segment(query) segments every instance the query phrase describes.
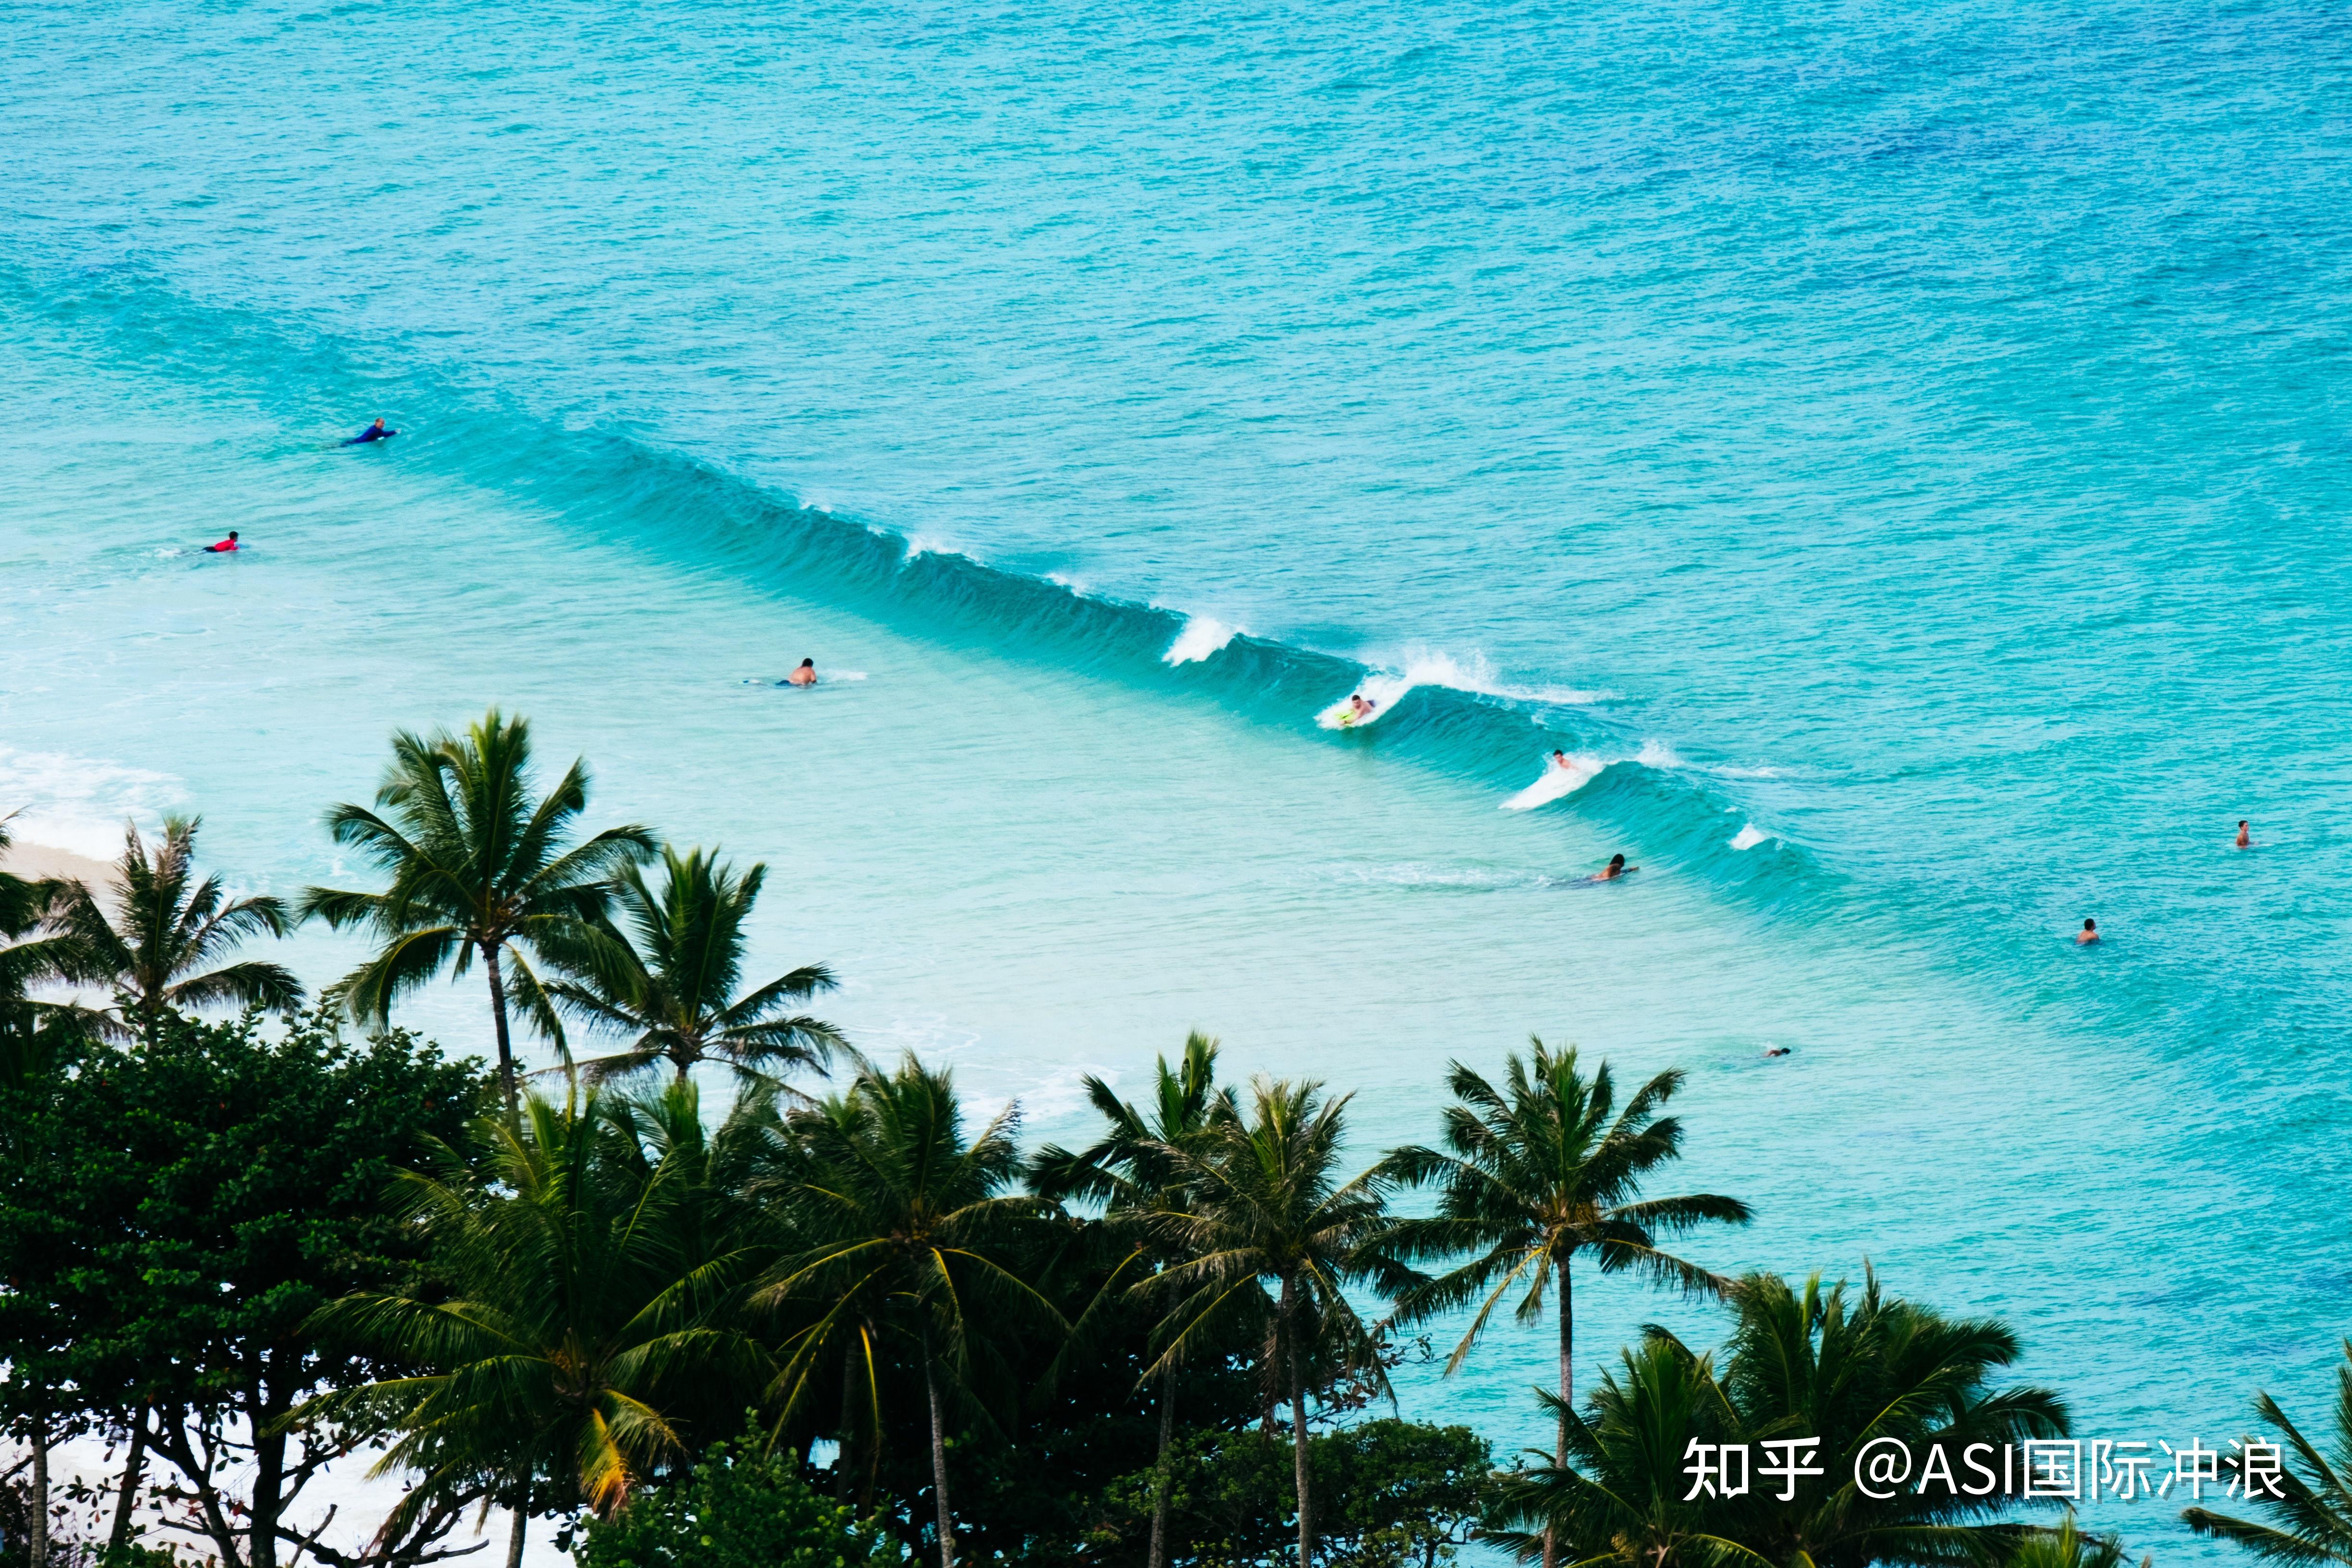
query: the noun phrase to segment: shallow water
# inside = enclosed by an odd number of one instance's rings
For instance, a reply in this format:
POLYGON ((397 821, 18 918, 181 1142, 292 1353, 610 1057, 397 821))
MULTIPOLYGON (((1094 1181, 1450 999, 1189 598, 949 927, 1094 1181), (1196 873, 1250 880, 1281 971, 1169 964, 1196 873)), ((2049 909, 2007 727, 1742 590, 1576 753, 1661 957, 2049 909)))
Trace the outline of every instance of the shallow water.
MULTIPOLYGON (((550 759, 591 758, 597 811, 772 863, 762 952, 842 971, 838 1014, 869 1049, 920 1048, 1059 1133, 1087 1070, 1133 1078, 1195 1026, 1223 1036, 1231 1061, 1352 1088, 1363 1147, 1426 1136, 1446 1059, 1489 1065, 1532 1030, 1643 1070, 1687 1067, 1688 1183, 1751 1198, 1759 1224, 1690 1245, 1716 1266, 1882 1270, 1896 1289, 2011 1319, 2093 1436, 2223 1440, 2263 1385, 2315 1407, 2343 1322, 2344 1252, 2321 1193, 2343 1174, 2347 583, 2346 35, 2320 5, 1341 10, 799 9, 792 18, 543 6, 508 26, 435 3, 375 9, 19 7, 4 36, 0 184, 0 809, 26 802, 27 836, 101 851, 121 812, 199 807, 219 863, 279 889, 342 875, 316 819, 372 787, 390 728, 459 722, 492 701, 532 714, 550 759), (1417 682, 1363 733, 1313 725, 1370 670, 1417 682), (1503 812, 1558 746, 1597 773, 1558 800, 1503 812), (802 657, 866 677, 797 693, 767 686, 802 657), (386 448, 331 445, 377 411, 406 432, 386 448), (1574 880, 1620 847, 1644 868, 1608 888, 1574 880), (234 526, 257 548, 228 561, 193 551, 234 526)), ((1415 1374, 1406 1403, 1529 1442, 1546 1336, 1501 1332, 1456 1381, 1415 1374)), ((1579 1296, 1584 1374, 1652 1317, 1708 1333, 1708 1315, 1609 1282, 1579 1296)), ((2147 1502, 2101 1516, 2168 1560, 2215 1559, 2147 1502)), ((479 1009, 465 992, 415 1005, 443 1038, 478 1040, 479 1009)), ((307 935, 305 971, 326 979, 350 951, 307 935)))

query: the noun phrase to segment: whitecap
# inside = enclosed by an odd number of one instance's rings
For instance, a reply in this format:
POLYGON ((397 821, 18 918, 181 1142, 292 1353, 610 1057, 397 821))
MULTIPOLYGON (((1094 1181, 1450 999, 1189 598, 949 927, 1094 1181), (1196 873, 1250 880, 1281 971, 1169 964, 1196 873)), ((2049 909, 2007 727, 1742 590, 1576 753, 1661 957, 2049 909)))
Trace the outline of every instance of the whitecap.
POLYGON ((1729 847, 1735 850, 1746 850, 1764 842, 1769 836, 1762 832, 1751 822, 1743 826, 1729 842, 1729 847))
POLYGON ((1237 628, 1210 616, 1194 616, 1188 618, 1171 645, 1163 655, 1164 663, 1173 666, 1203 660, 1225 647, 1237 633, 1237 628))

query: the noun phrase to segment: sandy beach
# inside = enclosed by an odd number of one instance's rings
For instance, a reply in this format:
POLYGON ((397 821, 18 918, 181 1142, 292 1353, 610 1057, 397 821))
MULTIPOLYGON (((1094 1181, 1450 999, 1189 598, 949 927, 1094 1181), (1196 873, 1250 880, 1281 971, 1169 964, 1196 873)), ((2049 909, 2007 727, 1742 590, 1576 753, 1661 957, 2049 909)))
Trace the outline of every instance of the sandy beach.
POLYGON ((109 864, 64 848, 18 839, 0 853, 0 871, 30 879, 73 879, 93 883, 110 879, 112 868, 109 864))

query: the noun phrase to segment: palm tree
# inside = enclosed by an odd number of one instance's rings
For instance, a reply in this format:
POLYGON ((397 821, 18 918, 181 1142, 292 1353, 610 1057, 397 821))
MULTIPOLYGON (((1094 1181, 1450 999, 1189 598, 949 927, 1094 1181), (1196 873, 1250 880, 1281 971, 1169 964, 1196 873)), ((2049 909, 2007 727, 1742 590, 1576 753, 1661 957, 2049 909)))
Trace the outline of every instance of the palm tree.
POLYGON ((822 1067, 845 1042, 834 1025, 787 1010, 836 984, 823 964, 800 967, 740 996, 746 921, 765 879, 766 866, 756 863, 740 876, 709 854, 663 848, 663 884, 652 887, 635 864, 621 868, 613 889, 619 916, 607 940, 590 946, 578 976, 548 983, 547 995, 595 1028, 632 1037, 626 1049, 585 1064, 592 1079, 623 1077, 668 1062, 681 1081, 702 1060, 723 1060, 743 1079, 760 1080, 793 1068, 822 1067))
POLYGON ((1994 1320, 1957 1320, 1883 1294, 1874 1275, 1855 1300, 1813 1277, 1800 1292, 1772 1275, 1740 1279, 1728 1293, 1738 1312, 1721 1373, 1664 1330, 1651 1329, 1640 1352, 1627 1353, 1623 1381, 1608 1377, 1580 1417, 1547 1393, 1540 1397, 1561 1421, 1564 1462, 1530 1471, 1511 1489, 1513 1502, 1544 1526, 1539 1536, 1506 1536, 1527 1556, 1564 1550, 1577 1560, 1665 1568, 1674 1563, 1818 1564, 1822 1568, 2003 1563, 2047 1532, 1990 1519, 2008 1500, 1920 1486, 1874 1499, 1855 1484, 1856 1462, 1870 1446, 1892 1438, 1906 1446, 1920 1476, 1963 1474, 1968 1454, 2066 1432, 2066 1409, 2047 1389, 1990 1387, 1994 1372, 2016 1360, 2016 1336, 1994 1320), (1758 1481, 1738 1499, 1692 1497, 1689 1442, 1748 1446, 1758 1481), (1766 1441, 1804 1439, 1790 1456, 1805 1472, 1763 1482, 1766 1441))
POLYGON ((125 850, 115 865, 116 885, 106 899, 79 879, 58 883, 45 922, 57 971, 75 982, 112 986, 121 1000, 116 1008, 80 1015, 91 1032, 121 1040, 151 1039, 167 1011, 223 1003, 289 1012, 300 1003, 303 989, 289 970, 274 963, 247 960, 207 967, 255 936, 285 936, 290 923, 281 901, 268 897, 229 899, 217 876, 196 880, 192 858, 199 818, 167 816, 160 839, 145 841, 134 824, 126 827, 125 850))
MULTIPOLYGON (((2080 1532, 2071 1509, 2057 1529, 2034 1531, 2003 1563, 2003 1568, 2124 1568, 2126 1554, 2118 1534, 2084 1534, 2080 1532)), ((2152 1568, 2153 1555, 2143 1559, 2141 1568, 2152 1568)))
POLYGON ((1171 1302, 1159 1340, 1166 1347, 1146 1375, 1153 1375, 1237 1331, 1256 1331, 1263 1372, 1286 1395, 1293 1425, 1295 1484, 1301 1568, 1311 1568, 1315 1540, 1306 1413, 1307 1375, 1311 1363, 1329 1359, 1361 1369, 1385 1392, 1373 1331, 1359 1318, 1344 1291, 1351 1282, 1393 1283, 1394 1270, 1380 1249, 1390 1229, 1384 1197, 1391 1183, 1383 1164, 1344 1182, 1337 1174, 1349 1095, 1325 1100, 1320 1084, 1256 1079, 1252 1086, 1250 1115, 1214 1117, 1196 1142, 1158 1144, 1153 1159, 1165 1164, 1169 1188, 1188 1196, 1185 1207, 1153 1209, 1147 1220, 1165 1246, 1181 1259, 1156 1278, 1153 1291, 1171 1302))
MULTIPOLYGON (((436 1169, 402 1174, 405 1211, 432 1238, 434 1265, 456 1293, 446 1300, 401 1294, 357 1294, 324 1307, 308 1326, 320 1340, 421 1372, 312 1399, 292 1419, 336 1422, 357 1433, 395 1436, 373 1472, 422 1470, 421 1498, 436 1499, 470 1483, 513 1510, 509 1567, 520 1565, 528 1519, 534 1508, 583 1506, 606 1516, 651 1474, 684 1453, 680 1434, 663 1405, 694 1395, 699 1379, 764 1377, 765 1359, 710 1310, 735 1259, 681 1247, 677 1211, 697 1187, 694 1158, 642 1160, 615 1147, 631 1143, 628 1121, 593 1090, 569 1105, 529 1096, 516 1117, 486 1119, 471 1157, 446 1150, 436 1169)), ((674 1091, 695 1116, 691 1084, 674 1091)))
POLYGON ((1554 1463, 1514 1475, 1506 1484, 1505 1499, 1545 1523, 1535 1535, 1490 1529, 1486 1538, 1517 1549, 1521 1559, 1564 1549, 1580 1565, 1613 1564, 1627 1568, 1772 1568, 1743 1542, 1739 1505, 1705 1491, 1694 1496, 1685 1476, 1690 1443, 1716 1445, 1738 1441, 1737 1419, 1706 1357, 1696 1356, 1671 1339, 1654 1338, 1623 1352, 1621 1370, 1604 1373, 1583 1415, 1559 1409, 1558 1396, 1538 1390, 1539 1399, 1559 1417, 1562 1447, 1554 1463))
POLYGON ((2239 1494, 2270 1517, 2271 1522, 2250 1521, 2195 1507, 2185 1510, 2182 1518, 2196 1533, 2232 1542, 2272 1562, 2352 1563, 2352 1339, 2345 1342, 2345 1363, 2337 1365, 2334 1441, 2326 1451, 2302 1432, 2268 1393, 2258 1394, 2254 1405, 2263 1421, 2282 1439, 2285 1463, 2274 1479, 2260 1481, 2261 1496, 2250 1483, 2239 1494))
MULTIPOLYGON (((1088 1099, 1108 1125, 1101 1139, 1076 1154, 1050 1144, 1040 1151, 1032 1167, 1032 1186, 1043 1195, 1062 1202, 1076 1199, 1102 1203, 1108 1226, 1132 1234, 1137 1246, 1129 1259, 1163 1268, 1183 1258, 1160 1244, 1150 1229, 1150 1215, 1190 1212, 1192 1194, 1160 1151, 1168 1148, 1196 1149, 1213 1124, 1239 1117, 1233 1089, 1218 1090, 1214 1082, 1218 1041, 1195 1031, 1188 1035, 1180 1068, 1171 1070, 1164 1056, 1158 1058, 1150 1113, 1118 1099, 1109 1085, 1092 1074, 1083 1079, 1088 1099)), ((1176 1364, 1161 1364, 1154 1381, 1159 1418, 1149 1568, 1166 1568, 1171 1455, 1178 1384, 1176 1364)))
POLYGON ((562 1038, 528 953, 560 959, 575 956, 593 941, 593 923, 605 909, 611 874, 655 848, 651 834, 635 825, 607 829, 575 846, 569 841, 587 797, 588 773, 577 759, 546 795, 533 798, 528 722, 492 711, 462 736, 395 733, 393 762, 376 795, 376 810, 345 803, 331 809, 326 820, 336 843, 357 849, 391 877, 386 891, 373 893, 310 888, 302 900, 302 918, 319 917, 336 929, 366 928, 383 939, 383 948, 336 988, 351 1011, 364 1021, 386 1022, 394 999, 446 970, 462 976, 478 958, 488 981, 503 1092, 510 1116, 517 1111, 517 1086, 509 1028, 508 968, 515 970, 514 996, 554 1038, 562 1038))
POLYGON ((773 1271, 754 1301, 772 1310, 798 1306, 810 1319, 782 1340, 783 1364, 772 1391, 791 1421, 826 1364, 841 1367, 845 1421, 839 1435, 841 1475, 848 1475, 854 1436, 847 1418, 861 1384, 875 1457, 878 1458, 881 1395, 878 1376, 892 1341, 913 1343, 926 1391, 940 1568, 953 1568, 955 1545, 946 1455, 947 1399, 952 1395, 987 1420, 979 1385, 1002 1380, 990 1341, 992 1331, 1034 1326, 1053 1334, 1067 1331, 1059 1311, 1006 1262, 1008 1249, 1052 1212, 1047 1201, 1012 1191, 1022 1171, 1012 1108, 968 1137, 950 1079, 909 1058, 894 1073, 866 1066, 845 1092, 788 1116, 795 1159, 769 1189, 809 1244, 773 1271))
POLYGON ((2046 1388, 1990 1386, 1994 1373, 2015 1363, 2021 1350, 2015 1332, 1995 1319, 1951 1319, 1926 1306, 1885 1295, 1874 1271, 1865 1270, 1862 1291, 1851 1298, 1843 1282, 1825 1290, 1817 1274, 1800 1291, 1775 1275, 1751 1275, 1729 1293, 1737 1310, 1724 1383, 1743 1435, 1752 1441, 1791 1436, 1818 1437, 1822 1480, 1798 1485, 1787 1504, 1758 1491, 1748 1543, 1778 1563, 1806 1560, 1832 1568, 1879 1563, 1930 1565, 2002 1560, 2034 1533, 2028 1526, 1988 1521, 2005 1502, 1996 1491, 1980 1498, 1952 1490, 1897 1488, 1891 1498, 1870 1499, 1852 1483, 1865 1447, 1885 1437, 1897 1438, 1916 1457, 1919 1475, 1963 1473, 1968 1448, 1981 1444, 1995 1448, 2067 1433, 2064 1402, 2046 1388))
MULTIPOLYGON (((1565 1454, 1573 1406, 1571 1264, 1583 1252, 1604 1275, 1629 1269, 1690 1293, 1719 1294, 1726 1280, 1661 1248, 1658 1239, 1710 1222, 1746 1224, 1751 1211, 1739 1200, 1717 1194, 1647 1199, 1638 1196, 1643 1180, 1681 1153, 1679 1120, 1656 1114, 1684 1082, 1678 1070, 1658 1074, 1616 1110, 1612 1072, 1603 1062, 1588 1079, 1580 1071, 1575 1049, 1555 1053, 1536 1038, 1528 1061, 1510 1056, 1503 1090, 1458 1062, 1452 1064, 1448 1087, 1457 1102, 1444 1112, 1445 1152, 1410 1146, 1391 1155, 1390 1171, 1401 1182, 1441 1186, 1437 1215, 1400 1223, 1391 1244, 1397 1257, 1427 1260, 1473 1255, 1468 1261, 1433 1279, 1419 1279, 1399 1296, 1393 1320, 1410 1322, 1476 1301, 1477 1309, 1444 1370, 1457 1372, 1507 1295, 1522 1290, 1515 1314, 1523 1324, 1540 1321, 1549 1290, 1558 1289, 1559 1453, 1565 1454)), ((1547 1537, 1544 1568, 1557 1568, 1558 1542, 1547 1537)))

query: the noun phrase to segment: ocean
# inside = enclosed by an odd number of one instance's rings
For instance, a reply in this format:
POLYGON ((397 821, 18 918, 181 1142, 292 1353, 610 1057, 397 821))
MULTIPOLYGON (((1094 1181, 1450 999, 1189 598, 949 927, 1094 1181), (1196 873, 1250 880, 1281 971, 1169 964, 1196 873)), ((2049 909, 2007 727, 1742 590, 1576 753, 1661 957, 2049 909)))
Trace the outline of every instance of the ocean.
MULTIPOLYGON (((125 816, 201 810, 207 858, 257 889, 354 878, 319 827, 326 805, 372 792, 393 731, 527 712, 548 763, 589 758, 593 815, 770 863, 760 962, 836 967, 835 1016, 867 1052, 945 1061, 978 1103, 1019 1100, 1032 1138, 1078 1134, 1086 1072, 1132 1087, 1194 1026, 1223 1037, 1229 1069, 1318 1078, 1347 1092, 1360 1152, 1433 1138, 1448 1061, 1493 1069, 1532 1033, 1639 1073, 1684 1067, 1689 1155, 1667 1189, 1736 1193, 1759 1219, 1687 1244, 1711 1268, 1880 1274, 1896 1293, 2010 1321, 2086 1436, 2223 1446, 2265 1387, 2323 1428, 2352 1267, 2334 1199, 2347 1179, 2352 497, 2352 28, 2308 3, 1254 6, 544 5, 509 15, 430 0, 397 6, 12 5, 0 39, 0 804, 27 839, 103 855, 125 816), (1357 689, 1387 694, 1379 723, 1336 733, 1315 715, 1357 689), (1577 788, 1507 811, 1559 748, 1577 788), (1620 850, 1642 870, 1607 887, 1580 879, 1620 850), (772 684, 804 656, 828 679, 808 693, 772 684), (396 441, 334 445, 380 414, 396 441)), ((1405 1413, 1475 1424, 1507 1453, 1542 1438, 1549 1334, 1502 1328, 1454 1379, 1405 1368, 1405 1413)), ((1578 1294, 1581 1382, 1650 1321, 1711 1340, 1716 1311, 1591 1278, 1578 1294)), ((2166 1563, 2225 1558, 2179 1527, 2177 1498, 2088 1512, 2166 1563)), ((487 1047, 473 988, 422 995, 406 1016, 454 1047, 487 1047)), ((324 982, 355 950, 306 932, 294 961, 324 982)))

